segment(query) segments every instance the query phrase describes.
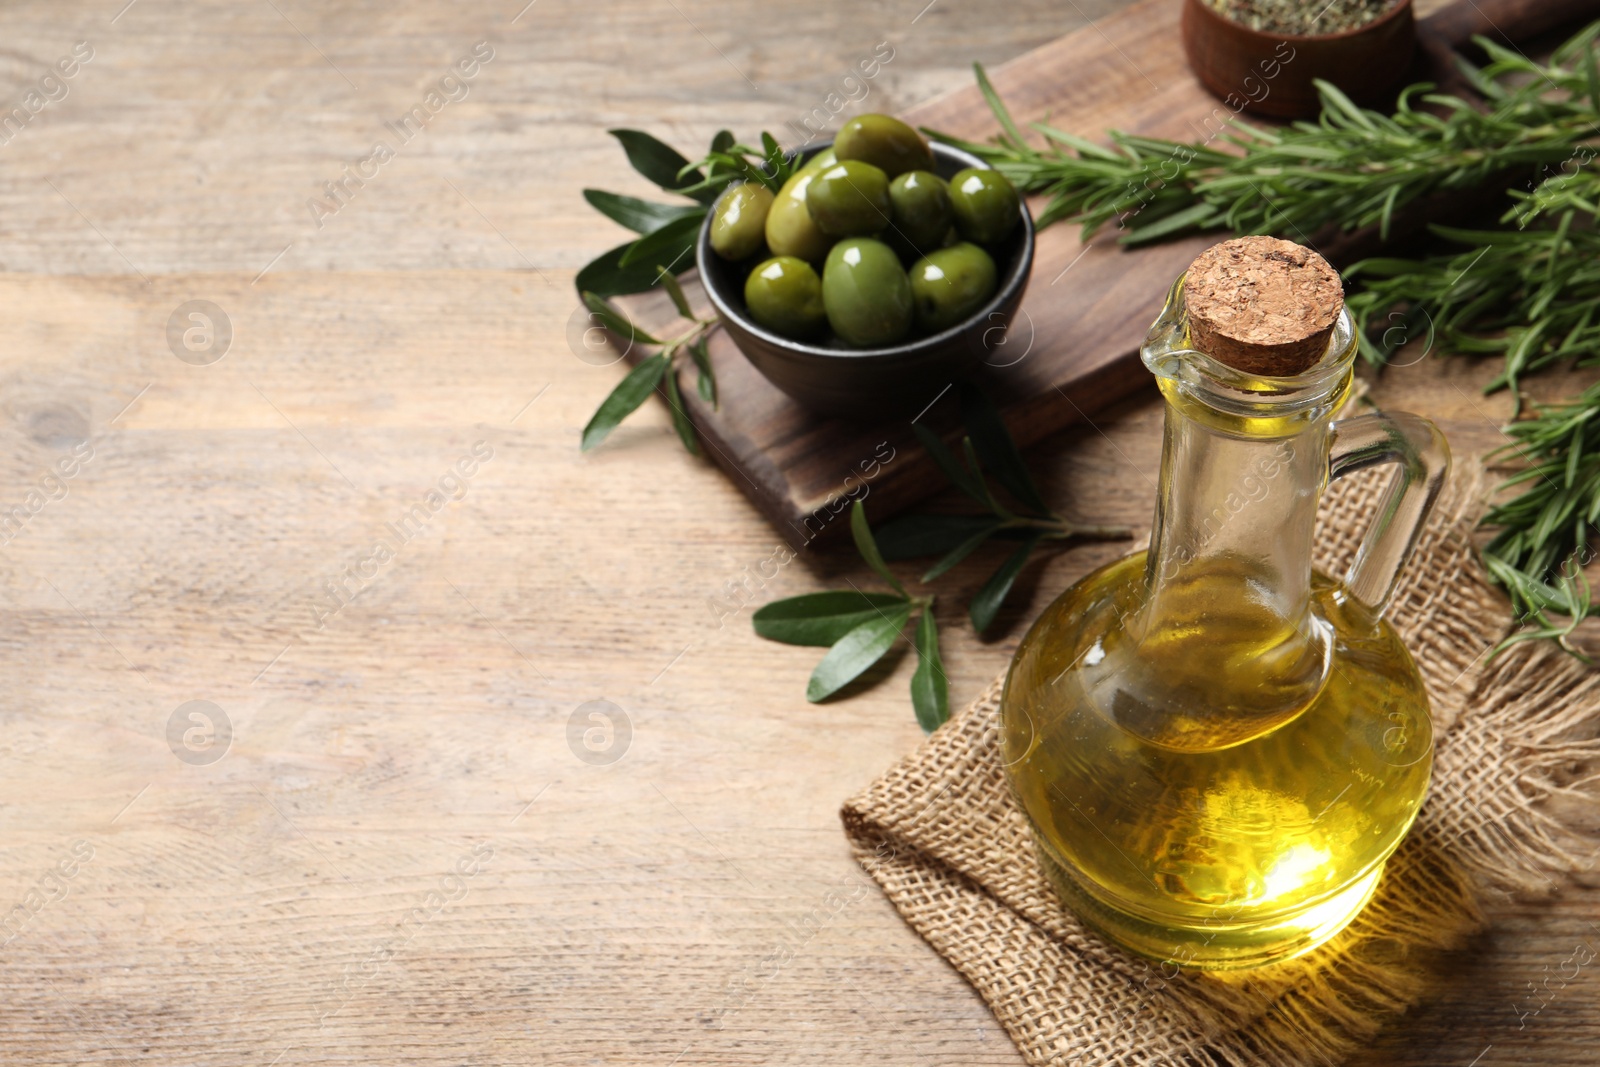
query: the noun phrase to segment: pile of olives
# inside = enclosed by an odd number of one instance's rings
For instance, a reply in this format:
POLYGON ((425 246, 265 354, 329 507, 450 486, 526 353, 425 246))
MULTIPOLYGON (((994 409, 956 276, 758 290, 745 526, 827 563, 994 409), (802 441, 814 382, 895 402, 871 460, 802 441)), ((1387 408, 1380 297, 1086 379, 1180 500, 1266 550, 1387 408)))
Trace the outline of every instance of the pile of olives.
POLYGON ((754 181, 730 186, 717 201, 711 214, 710 244, 721 258, 739 263, 766 254, 747 276, 743 295, 749 315, 762 326, 788 338, 815 342, 830 330, 841 341, 856 348, 893 345, 914 333, 933 334, 963 321, 991 298, 999 282, 991 248, 1008 237, 1021 220, 1016 189, 998 171, 976 168, 961 169, 947 182, 935 173, 930 145, 909 125, 883 114, 866 114, 846 122, 831 146, 804 164, 775 194, 754 181))

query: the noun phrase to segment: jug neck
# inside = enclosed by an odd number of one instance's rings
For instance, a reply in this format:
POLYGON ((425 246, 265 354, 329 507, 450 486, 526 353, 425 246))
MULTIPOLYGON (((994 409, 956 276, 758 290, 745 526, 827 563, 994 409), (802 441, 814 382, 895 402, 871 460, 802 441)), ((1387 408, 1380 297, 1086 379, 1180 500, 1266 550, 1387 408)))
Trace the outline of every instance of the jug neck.
POLYGON ((1354 329, 1348 313, 1341 310, 1324 356, 1296 378, 1273 378, 1245 373, 1213 359, 1192 346, 1180 276, 1140 353, 1167 401, 1159 496, 1148 557, 1147 584, 1153 602, 1169 589, 1201 575, 1239 574, 1250 583, 1241 591, 1277 625, 1296 626, 1303 620, 1309 601, 1312 546, 1318 500, 1327 480, 1331 419, 1350 394, 1356 348, 1354 329))
MULTIPOLYGON (((1253 436, 1228 433, 1170 403, 1166 410, 1160 488, 1147 560, 1147 625, 1162 625, 1175 600, 1188 604, 1184 591, 1199 583, 1227 582, 1237 587, 1237 595, 1250 601, 1262 627, 1277 630, 1303 629, 1309 608, 1312 552, 1317 507, 1326 476, 1330 420, 1324 418, 1300 426, 1294 434, 1253 436)), ((1187 606, 1176 610, 1187 617, 1187 606)))
POLYGON ((1180 747, 1225 744, 1296 711, 1316 696, 1325 680, 1332 648, 1327 627, 1312 611, 1312 552, 1318 501, 1327 482, 1332 416, 1349 396, 1356 345, 1348 313, 1341 313, 1325 355, 1294 378, 1273 378, 1241 372, 1192 347, 1180 279, 1141 352, 1167 402, 1160 491, 1146 564, 1146 595, 1126 622, 1133 652, 1145 666, 1138 699, 1123 704, 1160 717, 1161 734, 1180 747))

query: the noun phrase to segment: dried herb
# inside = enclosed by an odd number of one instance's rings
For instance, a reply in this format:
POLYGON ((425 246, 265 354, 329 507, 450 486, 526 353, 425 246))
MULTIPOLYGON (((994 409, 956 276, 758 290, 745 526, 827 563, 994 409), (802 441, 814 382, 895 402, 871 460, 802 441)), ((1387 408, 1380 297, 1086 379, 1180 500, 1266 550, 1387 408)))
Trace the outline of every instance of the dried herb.
POLYGON ((1397 4, 1400 0, 1318 0, 1309 4, 1304 0, 1206 0, 1207 5, 1229 20, 1257 31, 1287 35, 1324 35, 1344 32, 1359 28, 1377 20, 1397 4))

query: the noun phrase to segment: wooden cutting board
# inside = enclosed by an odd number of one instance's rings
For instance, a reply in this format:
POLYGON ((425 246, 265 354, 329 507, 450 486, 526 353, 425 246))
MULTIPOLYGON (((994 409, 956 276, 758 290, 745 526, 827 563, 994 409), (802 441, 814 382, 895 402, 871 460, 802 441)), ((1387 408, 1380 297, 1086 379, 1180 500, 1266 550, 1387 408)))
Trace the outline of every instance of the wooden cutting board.
MULTIPOLYGON (((1136 351, 1174 279, 1215 236, 1200 236, 1134 251, 1121 249, 1112 231, 1083 244, 1076 227, 1059 224, 1039 232, 1031 283, 1017 319, 976 380, 998 403, 1013 435, 1022 447, 1096 413, 1150 382, 1136 351)), ((796 549, 840 536, 851 498, 870 494, 871 519, 878 523, 944 486, 946 481, 914 438, 908 419, 865 425, 817 416, 782 394, 750 365, 727 336, 718 332, 709 347, 721 394, 717 409, 685 389, 687 411, 699 430, 708 458, 726 471, 796 549)), ((1202 88, 1190 72, 1179 41, 1179 0, 1143 0, 988 73, 1020 124, 1039 119, 1097 141, 1113 129, 1184 140, 1209 138, 1232 112, 1202 88)), ((975 84, 910 109, 904 120, 968 139, 987 140, 997 127, 975 84)), ((1504 18, 1539 6, 1528 0, 1463 0, 1425 19, 1418 28, 1435 41, 1444 26, 1453 42, 1495 25, 1514 35, 1504 18), (1499 16, 1498 23, 1481 13, 1486 6, 1499 16)), ((633 318, 651 332, 676 318, 669 301, 658 292, 618 300, 633 318)), ((940 432, 953 436, 960 418, 952 389, 918 419, 940 432)), ((708 306, 692 274, 683 280, 696 308, 708 306)), ((1438 62, 1438 52, 1420 50, 1418 63, 1438 62)), ((1342 257, 1318 243, 1336 263, 1342 257)))

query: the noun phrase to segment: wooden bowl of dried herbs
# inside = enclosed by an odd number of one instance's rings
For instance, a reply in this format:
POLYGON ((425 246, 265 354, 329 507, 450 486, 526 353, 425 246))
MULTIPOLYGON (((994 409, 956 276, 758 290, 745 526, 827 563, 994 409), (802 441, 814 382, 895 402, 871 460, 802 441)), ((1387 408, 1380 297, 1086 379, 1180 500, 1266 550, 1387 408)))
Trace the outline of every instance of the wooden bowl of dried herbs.
POLYGON ((1279 118, 1312 118, 1320 112, 1316 79, 1332 83, 1359 105, 1379 105, 1397 89, 1411 67, 1416 44, 1416 32, 1411 0, 1334 0, 1330 3, 1299 0, 1185 0, 1180 27, 1189 63, 1200 82, 1235 113, 1242 111, 1279 118))

